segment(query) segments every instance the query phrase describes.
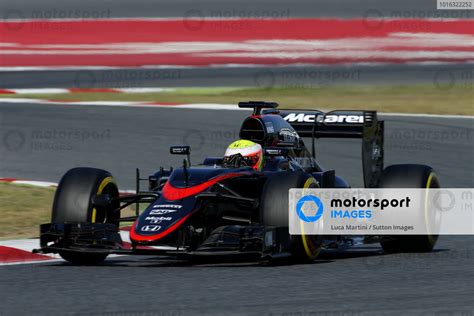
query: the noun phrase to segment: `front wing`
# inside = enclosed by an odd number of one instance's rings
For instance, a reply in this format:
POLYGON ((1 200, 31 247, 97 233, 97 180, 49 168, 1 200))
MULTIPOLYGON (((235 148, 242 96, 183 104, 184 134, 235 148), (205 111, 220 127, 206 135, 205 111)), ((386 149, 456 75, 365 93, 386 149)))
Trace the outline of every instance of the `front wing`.
POLYGON ((41 225, 40 242, 40 248, 33 251, 37 253, 57 253, 64 252, 93 253, 130 255, 159 255, 188 260, 194 259, 235 261, 240 259, 249 260, 271 260, 291 257, 290 248, 291 243, 287 228, 279 227, 266 227, 253 225, 243 226, 238 225, 224 226, 215 229, 206 240, 195 249, 176 247, 176 249, 153 247, 145 247, 132 244, 131 248, 125 247, 116 225, 99 223, 95 224, 87 223, 51 223, 41 225))

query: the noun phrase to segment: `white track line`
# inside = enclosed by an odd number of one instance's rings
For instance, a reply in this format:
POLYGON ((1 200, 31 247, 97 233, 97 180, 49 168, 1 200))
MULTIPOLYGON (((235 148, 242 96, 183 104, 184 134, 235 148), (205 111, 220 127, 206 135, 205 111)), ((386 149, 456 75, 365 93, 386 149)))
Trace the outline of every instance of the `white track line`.
POLYGON ((437 114, 428 114, 408 113, 393 113, 379 112, 376 114, 383 116, 387 116, 414 117, 419 117, 428 118, 426 117, 435 118, 445 118, 464 119, 474 119, 474 116, 466 115, 457 115, 437 114))
POLYGON ((33 264, 38 264, 49 263, 60 262, 64 262, 64 260, 62 259, 56 259, 52 258, 51 260, 45 260, 27 261, 11 262, 5 263, 0 262, 0 266, 8 266, 14 265, 33 264))
POLYGON ((146 102, 110 101, 73 101, 69 102, 40 99, 16 98, 0 98, 0 103, 13 103, 21 105, 26 103, 31 104, 65 105, 76 106, 101 106, 124 107, 136 107, 159 108, 180 109, 178 108, 193 109, 220 110, 243 110, 248 111, 248 109, 242 109, 234 104, 219 104, 209 103, 187 104, 180 104, 176 105, 162 104, 150 102, 146 102))
MULTIPOLYGON (((12 240, 8 240, 0 241, 0 246, 4 246, 12 248, 14 248, 29 252, 36 248, 39 248, 39 239, 35 238, 37 239, 28 239, 12 240)), ((59 256, 52 255, 52 257, 56 257, 59 258, 59 256)))
MULTIPOLYGON (((0 246, 3 246, 20 250, 31 253, 33 249, 37 249, 40 247, 38 238, 33 238, 29 239, 25 239, 11 240, 0 241, 0 246)), ((0 266, 11 265, 34 264, 44 263, 61 262, 65 261, 57 254, 40 254, 43 256, 50 257, 50 259, 41 259, 33 260, 35 259, 27 260, 21 260, 14 262, 2 262, 0 257, 0 266)), ((120 234, 123 242, 130 243, 129 232, 120 230, 120 234)), ((119 257, 124 255, 110 255, 108 258, 119 257)))
MULTIPOLYGON (((10 183, 22 185, 36 186, 39 187, 57 187, 57 183, 39 181, 35 181, 19 180, 15 180, 10 183)), ((1 178, 0 181, 1 183, 1 178)))
POLYGON ((91 93, 97 92, 97 90, 105 89, 110 90, 111 93, 140 93, 163 92, 171 92, 177 89, 171 88, 145 87, 143 88, 87 88, 83 89, 63 88, 50 88, 12 89, 0 89, 5 92, 0 94, 57 94, 78 93, 76 92, 86 93, 90 92, 91 93))
MULTIPOLYGON (((0 107, 2 103, 13 103, 21 105, 26 104, 38 104, 80 106, 95 106, 130 107, 162 108, 173 109, 189 109, 212 110, 248 111, 248 109, 242 109, 234 104, 215 104, 211 103, 193 104, 180 104, 176 105, 158 104, 147 102, 137 102, 115 101, 105 101, 61 102, 48 100, 38 99, 14 98, 0 98, 0 107)), ((456 115, 434 114, 402 113, 394 113, 378 112, 379 115, 384 116, 416 117, 446 118, 447 119, 451 118, 458 119, 474 119, 474 116, 466 115, 456 115)), ((296 109, 295 111, 305 111, 296 109)))
POLYGON ((39 89, 1 89, 7 91, 10 93, 15 94, 56 94, 69 93, 70 91, 69 89, 53 88, 41 88, 39 89))
MULTIPOLYGON (((49 187, 56 188, 58 184, 53 182, 49 182, 43 181, 32 180, 14 179, 10 178, 0 177, 0 183, 8 183, 20 185, 25 185, 39 187, 49 187)), ((135 190, 120 190, 120 193, 135 193, 135 190)))

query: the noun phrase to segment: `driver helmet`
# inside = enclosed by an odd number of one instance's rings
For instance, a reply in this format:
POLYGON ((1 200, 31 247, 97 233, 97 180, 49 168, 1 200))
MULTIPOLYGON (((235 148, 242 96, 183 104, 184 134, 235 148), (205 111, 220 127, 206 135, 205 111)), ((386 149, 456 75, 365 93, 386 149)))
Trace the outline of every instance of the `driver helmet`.
POLYGON ((224 166, 231 167, 236 167, 247 166, 251 167, 256 170, 261 171, 263 164, 263 152, 262 147, 260 144, 247 140, 238 140, 229 145, 226 151, 223 162, 224 166))

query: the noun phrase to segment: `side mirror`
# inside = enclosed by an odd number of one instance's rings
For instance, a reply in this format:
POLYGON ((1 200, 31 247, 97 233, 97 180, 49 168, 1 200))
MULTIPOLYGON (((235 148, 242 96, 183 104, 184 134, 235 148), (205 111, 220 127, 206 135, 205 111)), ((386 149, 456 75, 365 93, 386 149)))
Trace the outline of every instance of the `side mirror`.
POLYGON ((177 155, 190 155, 190 146, 180 145, 176 145, 178 146, 171 146, 170 149, 170 154, 177 155))
POLYGON ((187 160, 188 166, 191 166, 190 155, 190 146, 182 145, 178 145, 176 146, 171 146, 170 149, 170 154, 177 155, 185 155, 187 156, 187 160))

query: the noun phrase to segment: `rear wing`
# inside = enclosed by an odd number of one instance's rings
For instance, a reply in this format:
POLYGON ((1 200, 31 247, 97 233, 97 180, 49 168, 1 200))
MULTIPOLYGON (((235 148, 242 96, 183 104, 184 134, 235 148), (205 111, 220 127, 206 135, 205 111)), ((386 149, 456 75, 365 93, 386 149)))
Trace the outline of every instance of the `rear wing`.
POLYGON ((358 138, 362 139, 362 158, 364 177, 364 182, 366 187, 377 187, 383 168, 383 150, 384 122, 378 120, 376 111, 362 111, 342 110, 332 111, 327 113, 315 110, 280 110, 279 115, 292 126, 301 137, 311 137, 313 156, 315 156, 315 138, 358 138))

